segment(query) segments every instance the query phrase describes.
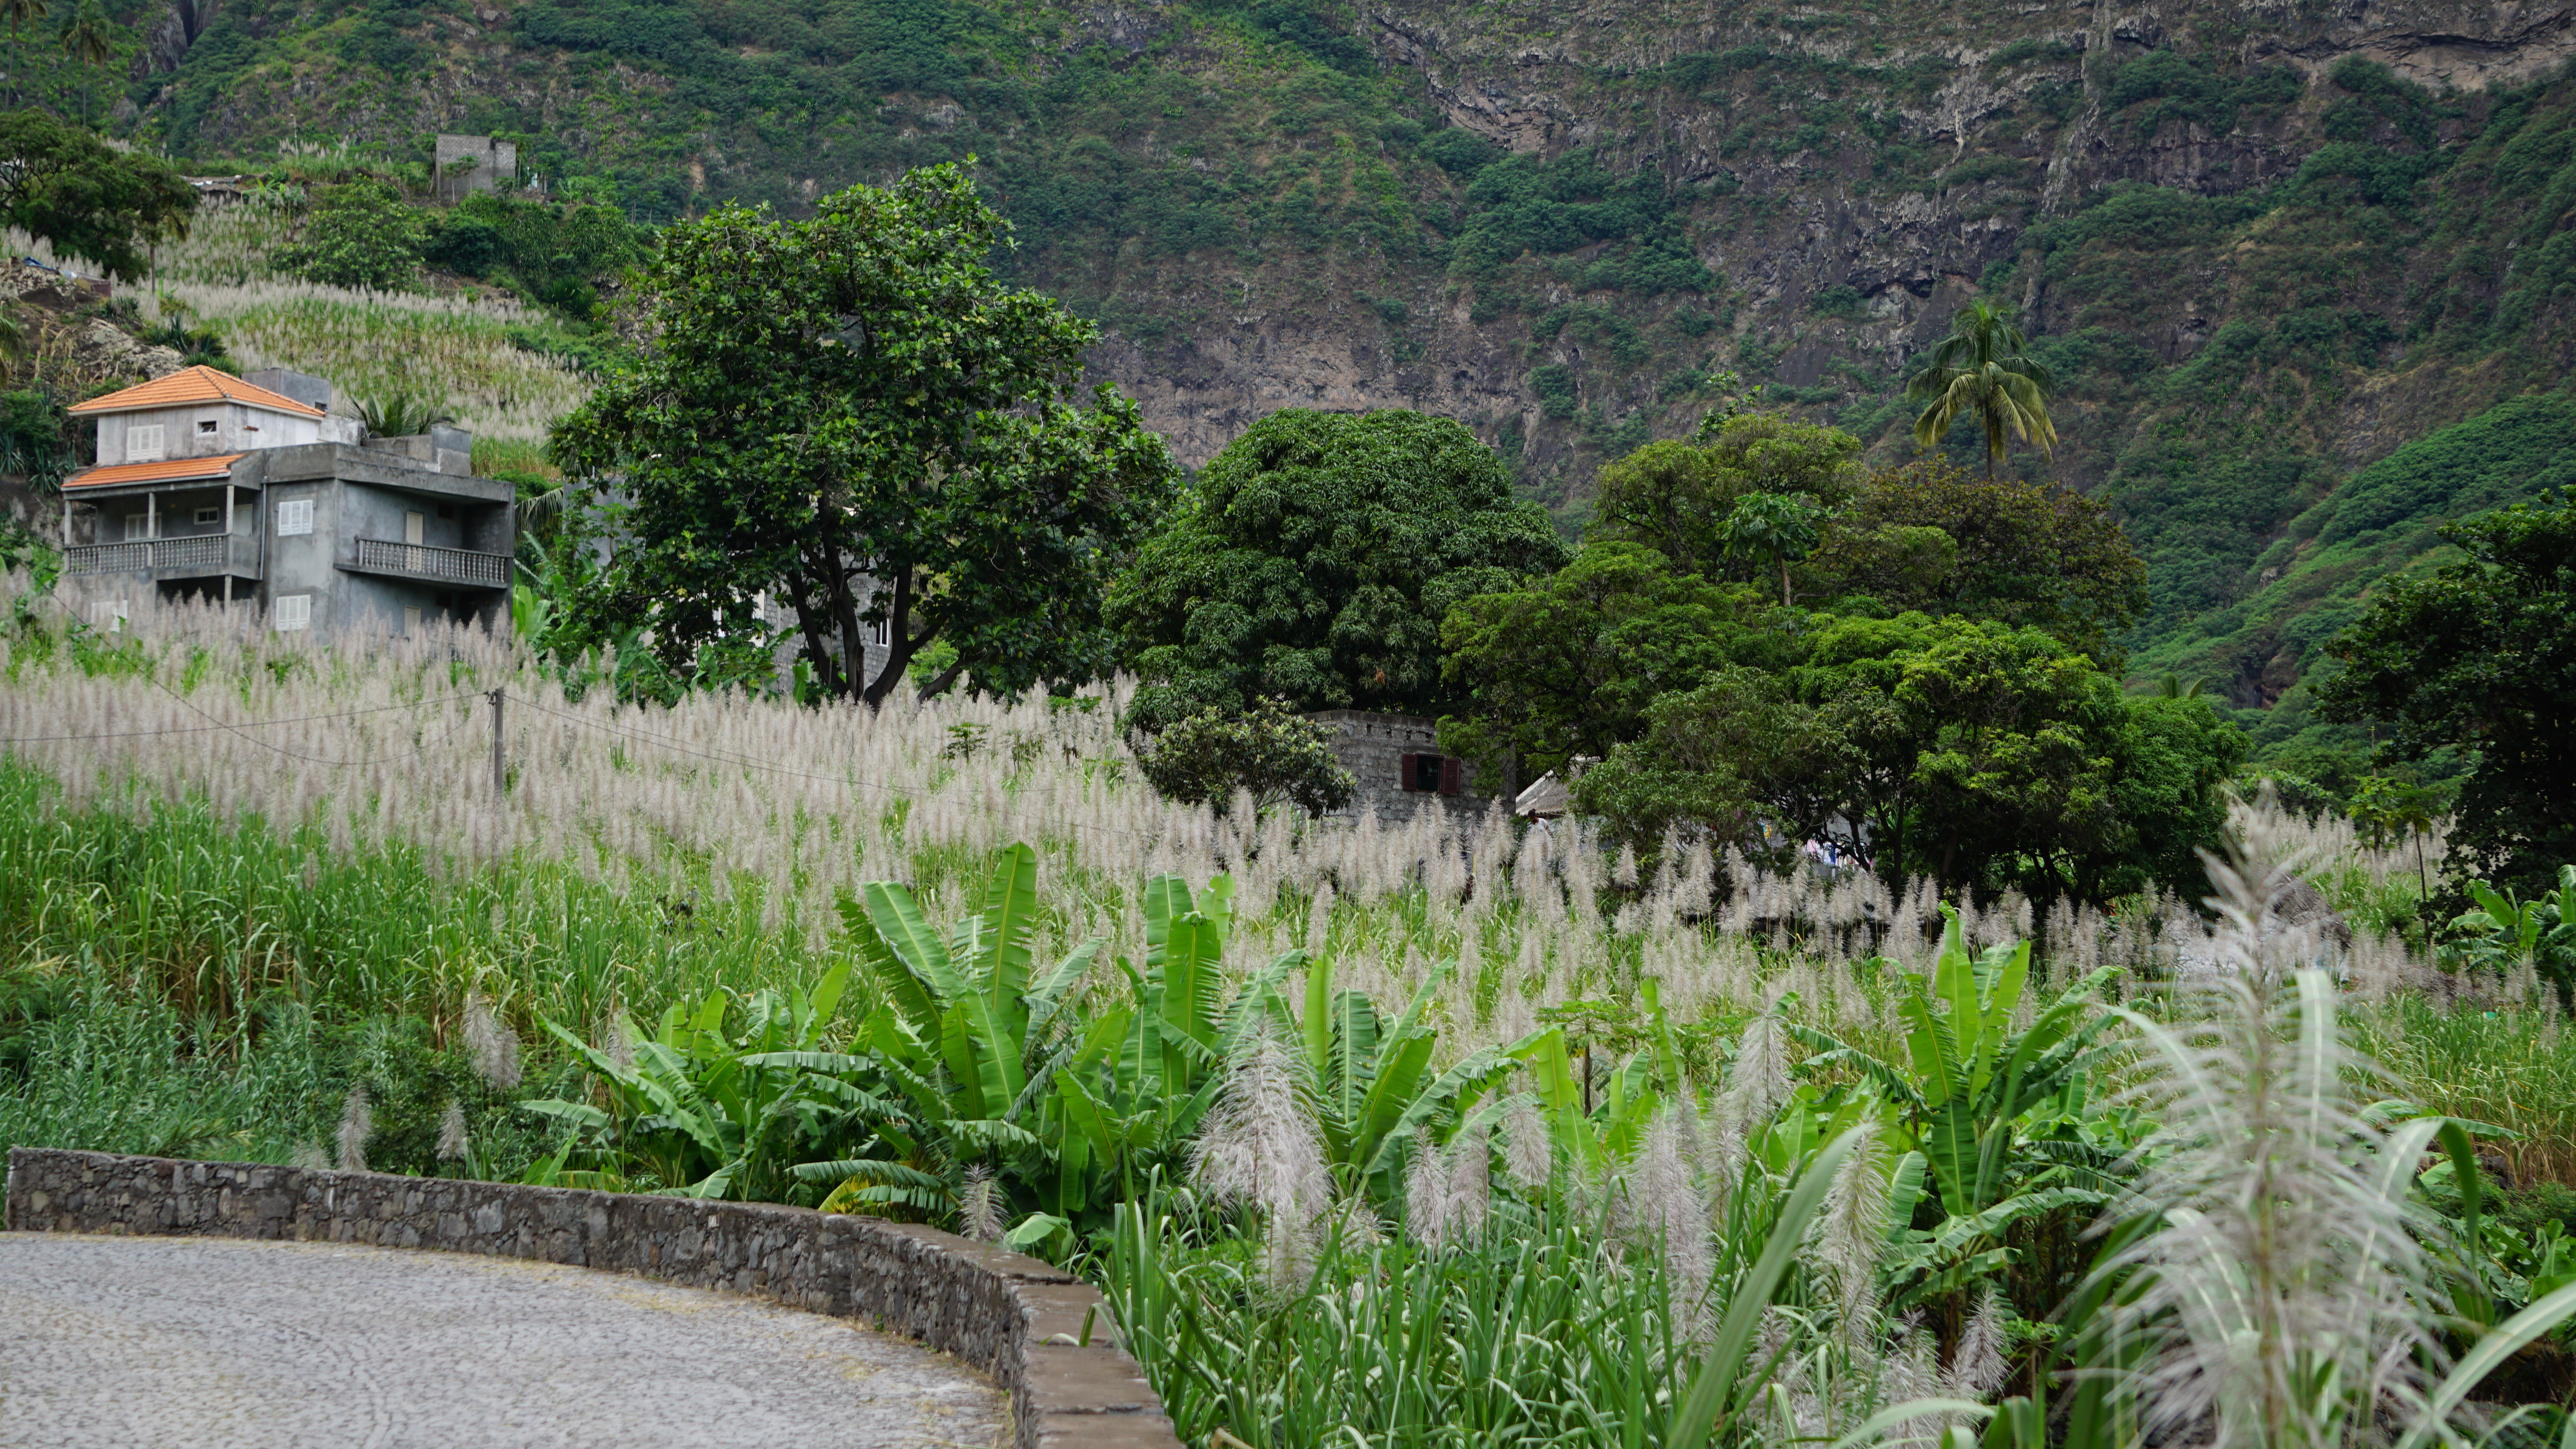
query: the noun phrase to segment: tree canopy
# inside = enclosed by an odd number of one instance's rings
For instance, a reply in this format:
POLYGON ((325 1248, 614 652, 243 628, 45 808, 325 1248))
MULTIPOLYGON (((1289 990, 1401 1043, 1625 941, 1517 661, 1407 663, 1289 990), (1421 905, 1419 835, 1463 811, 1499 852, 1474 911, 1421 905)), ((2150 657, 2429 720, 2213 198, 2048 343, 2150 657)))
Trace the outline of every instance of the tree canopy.
POLYGON ((184 237, 199 197, 183 176, 164 162, 136 152, 119 152, 89 132, 31 109, 0 115, 0 223, 31 233, 62 255, 88 260, 120 280, 140 279, 147 269, 149 248, 158 241, 184 237))
POLYGON ((1289 408, 1260 419, 1211 461, 1170 523, 1147 543, 1111 591, 1106 614, 1144 685, 1128 714, 1130 725, 1152 731, 1208 708, 1239 714, 1258 696, 1278 696, 1298 710, 1349 707, 1436 716, 1454 694, 1442 675, 1441 624, 1455 604, 1563 566, 1570 553, 1538 504, 1513 500, 1503 461, 1458 422, 1402 410, 1337 415, 1289 408))
MULTIPOLYGON (((1800 423, 1776 413, 1749 411, 1725 417, 1697 443, 1653 442, 1600 471, 1594 518, 1587 531, 1591 539, 1641 544, 1662 553, 1679 572, 1721 576, 1737 551, 1728 525, 1742 499, 1755 494, 1803 497, 1822 510, 1839 509, 1851 501, 1861 482, 1858 439, 1837 429, 1800 423)), ((1738 564, 1735 576, 1754 579, 1771 556, 1765 551, 1760 560, 1738 564)))
POLYGON ((1632 543, 1595 543, 1583 549, 1566 568, 1521 590, 1471 597, 1450 612, 1444 630, 1447 680, 1460 706, 1440 727, 1443 748, 1474 763, 1488 788, 1518 785, 1580 757, 1599 757, 1643 732, 1649 707, 1667 693, 1690 689, 1716 671, 1777 647, 1761 592, 1675 572, 1661 553, 1632 543))
POLYGON ((2009 479, 1982 478, 1936 458, 1871 474, 1851 507, 1828 522, 1809 564, 1811 593, 1826 599, 1866 597, 1890 611, 1962 615, 2039 628, 2115 667, 2109 637, 2142 615, 2148 603, 2144 564, 2104 504, 2065 489, 2009 479))
POLYGON ((922 688, 934 694, 963 676, 977 689, 1006 694, 1099 674, 1111 658, 1099 611, 1104 582, 1171 497, 1178 473, 1161 438, 1142 426, 1133 403, 1103 385, 1080 407, 1071 399, 1095 330, 1047 296, 1002 286, 982 261, 1009 232, 954 165, 915 171, 886 187, 857 186, 823 199, 811 221, 786 221, 737 205, 671 228, 637 288, 647 334, 636 358, 558 426, 553 445, 561 462, 631 498, 630 535, 605 584, 606 610, 652 626, 656 648, 678 661, 709 644, 767 636, 753 612, 763 591, 792 607, 804 656, 824 692, 880 703, 924 650, 943 643, 955 654, 922 688), (872 624, 888 638, 873 680, 862 676, 872 624))
POLYGON ((2397 758, 2419 760, 2453 744, 2474 750, 2474 764, 2461 789, 2452 841, 2459 870, 2528 891, 2547 889, 2559 864, 2576 860, 2576 486, 2554 500, 2511 506, 2443 527, 2442 534, 2468 556, 2428 577, 2385 581, 2360 620, 2328 646, 2345 668, 2317 687, 2327 717, 2350 722, 2377 721, 2392 728, 2382 743, 2397 758))
POLYGON ((2220 786, 2244 755, 2244 739, 2203 700, 2123 696, 2112 678, 2047 633, 1991 622, 1910 614, 1891 620, 1818 618, 1797 663, 1777 671, 1728 667, 1691 690, 1662 696, 1647 711, 1648 728, 1577 782, 1576 802, 1640 845, 1681 823, 1749 848, 1794 849, 1838 820, 1866 826, 1870 862, 1891 878, 1927 873, 1948 888, 2006 889, 2100 901, 2156 883, 2182 885, 2198 878, 2193 848, 2211 841, 2224 822, 2220 786))

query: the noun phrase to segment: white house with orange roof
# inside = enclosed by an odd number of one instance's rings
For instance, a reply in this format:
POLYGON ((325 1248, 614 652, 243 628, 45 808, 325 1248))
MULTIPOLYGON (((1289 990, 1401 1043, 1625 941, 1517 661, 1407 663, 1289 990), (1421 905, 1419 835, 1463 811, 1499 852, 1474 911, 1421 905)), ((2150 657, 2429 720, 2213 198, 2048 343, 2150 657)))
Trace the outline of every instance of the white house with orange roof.
POLYGON ((358 420, 329 413, 329 384, 282 368, 256 371, 243 379, 202 365, 73 406, 73 415, 95 420, 98 465, 64 480, 65 570, 99 616, 113 617, 148 592, 253 607, 272 629, 406 633, 438 620, 498 625, 504 619, 517 512, 512 484, 471 475, 471 435, 445 426, 411 437, 367 438, 358 420))

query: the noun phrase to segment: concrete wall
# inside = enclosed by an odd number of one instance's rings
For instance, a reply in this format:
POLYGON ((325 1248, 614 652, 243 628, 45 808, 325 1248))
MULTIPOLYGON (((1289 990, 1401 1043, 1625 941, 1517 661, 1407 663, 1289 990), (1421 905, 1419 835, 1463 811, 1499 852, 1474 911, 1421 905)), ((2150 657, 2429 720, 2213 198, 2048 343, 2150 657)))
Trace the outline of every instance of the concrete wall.
POLYGON ((1308 716, 1337 729, 1333 750, 1340 763, 1351 772, 1357 785, 1352 810, 1374 803, 1382 820, 1409 820, 1423 810, 1446 811, 1462 821, 1480 819, 1493 802, 1472 792, 1471 782, 1457 796, 1405 790, 1401 774, 1402 756, 1415 753, 1439 753, 1435 722, 1426 718, 1353 710, 1327 710, 1308 716))
POLYGON ((162 461, 312 444, 321 440, 327 419, 316 419, 233 403, 198 403, 183 406, 107 414, 96 419, 97 462, 104 467, 138 460, 129 457, 128 440, 132 427, 157 424, 164 428, 162 461), (215 422, 214 432, 200 431, 200 423, 215 422))
POLYGON ((1097 1292, 1049 1264, 926 1228, 796 1208, 397 1176, 16 1148, 9 1153, 5 1225, 10 1231, 150 1234, 352 1243, 485 1254, 623 1272, 667 1282, 758 1297, 820 1313, 857 1318, 916 1339, 987 1371, 1013 1396, 1020 1449, 1179 1449, 1170 1421, 1114 1333, 1097 1292))

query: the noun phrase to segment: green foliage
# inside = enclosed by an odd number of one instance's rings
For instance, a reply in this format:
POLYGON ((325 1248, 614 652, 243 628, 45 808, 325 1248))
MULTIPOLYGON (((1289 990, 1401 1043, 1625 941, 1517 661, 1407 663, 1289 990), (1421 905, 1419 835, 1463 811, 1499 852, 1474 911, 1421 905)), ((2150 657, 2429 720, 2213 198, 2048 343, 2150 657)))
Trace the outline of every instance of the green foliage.
POLYGON ((0 393, 0 473, 16 474, 47 493, 59 488, 63 478, 84 464, 80 445, 87 431, 71 418, 66 402, 49 390, 15 389, 0 393))
POLYGON ((784 221, 738 206, 671 230, 641 282, 658 345, 556 426, 554 450, 567 467, 593 480, 614 476, 635 502, 633 543, 619 552, 603 591, 602 618, 652 628, 655 649, 676 668, 707 644, 767 635, 751 615, 755 594, 768 589, 796 610, 804 660, 826 694, 880 704, 936 640, 956 648, 956 661, 921 690, 933 694, 963 675, 976 689, 1008 695, 1105 671, 1110 644, 1098 618, 1103 578, 1168 497, 1176 472, 1162 439, 1143 428, 1133 403, 1101 385, 1084 408, 1069 401, 1095 330, 1049 299, 1001 285, 979 259, 1008 236, 958 168, 940 167, 828 197, 812 221, 784 221), (885 621, 892 642, 874 680, 861 677, 869 621, 885 621))
POLYGON ((1231 806, 1239 792, 1249 796, 1256 816, 1280 805, 1291 805, 1315 817, 1349 804, 1356 783, 1333 753, 1334 728, 1293 714, 1282 700, 1264 697, 1242 716, 1227 717, 1210 708, 1164 727, 1138 759, 1146 780, 1164 797, 1188 803, 1210 803, 1221 809, 1231 806))
POLYGON ((1790 577, 1790 564, 1805 559, 1814 549, 1825 513, 1808 495, 1755 492, 1740 495, 1717 529, 1716 539, 1725 556, 1766 562, 1777 568, 1783 609, 1793 606, 1794 598, 1790 577))
POLYGON ((1849 319, 1857 319, 1865 315, 1865 299, 1857 289, 1845 284, 1835 284, 1820 289, 1810 297, 1808 307, 1813 314, 1822 317, 1849 319))
POLYGON ((2175 50, 2159 49, 2114 69, 2103 102, 2106 111, 2129 112, 2142 139, 2152 137, 2167 123, 2193 124, 2217 136, 2237 127, 2241 111, 2247 108, 2276 113, 2298 101, 2305 87, 2299 71, 2291 66, 2256 66, 2231 77, 2175 50))
POLYGON ((1587 546, 1564 569, 1521 590, 1470 597, 1453 608, 1443 625, 1444 674, 1463 704, 1440 722, 1442 748, 1476 763, 1483 786, 1525 783, 1580 756, 1598 758, 1643 731, 1649 706, 1664 693, 1686 689, 1730 662, 1754 662, 1769 649, 1759 592, 1676 574, 1662 555, 1640 545, 1602 542, 1587 546))
POLYGON ((272 253, 272 263, 281 270, 330 286, 392 290, 410 285, 417 277, 428 229, 419 211, 404 204, 392 187, 381 182, 359 181, 323 188, 295 240, 272 253))
POLYGON ((2005 454, 2008 436, 2017 436, 2046 456, 2052 455, 2057 437, 2045 405, 2055 389, 2053 374, 2029 352, 2028 339, 2002 312, 1981 299, 1959 310, 1951 332, 1934 345, 1928 361, 1906 381, 1907 399, 1927 404, 1914 425, 1914 439, 1924 449, 1939 445, 1958 419, 1973 419, 1985 436, 1989 478, 2005 454))
POLYGON ((2475 745, 2477 761, 2461 790, 2452 867, 2512 886, 2536 889, 2560 862, 2576 857, 2576 686, 2566 662, 2576 658, 2576 485, 2554 503, 2516 504, 2441 530, 2468 557, 2427 577, 2391 579, 2377 592, 2365 614, 2331 646, 2346 668, 2319 689, 2329 718, 2383 721, 2394 727, 2386 742, 2397 758, 2420 759, 2445 745, 2475 745))
POLYGON ((1831 519, 1808 567, 1813 592, 1827 599, 1867 599, 1889 611, 1968 616, 2041 629, 2109 663, 2117 661, 2108 641, 2143 612, 2147 601, 2146 570, 2119 525, 2102 502, 2059 488, 1974 475, 1936 459, 1872 473, 1850 508, 1831 519))
POLYGON ((2445 958, 2470 968, 2506 976, 2523 969, 2533 970, 2564 998, 2576 987, 2576 865, 2561 865, 2554 890, 2525 903, 2508 890, 2500 891, 2482 881, 2470 881, 2466 889, 2479 908, 2455 917, 2447 930, 2454 939, 2444 949, 2445 958))
POLYGON ((1585 287, 1630 288, 1645 292, 1709 290, 1714 281, 1671 225, 1672 198, 1654 172, 1639 170, 1621 176, 1605 169, 1591 152, 1572 152, 1551 162, 1516 154, 1476 165, 1466 192, 1467 218, 1454 246, 1452 270, 1463 279, 1489 283, 1499 267, 1526 256, 1564 253, 1595 241, 1632 244, 1584 278, 1585 287))
POLYGON ((408 392, 390 392, 379 397, 356 399, 355 405, 370 437, 397 437, 424 434, 433 426, 455 422, 443 400, 408 392))
POLYGON ((198 199, 194 188, 169 164, 141 153, 116 150, 88 132, 31 109, 0 114, 0 223, 30 233, 63 254, 92 261, 112 276, 133 281, 146 272, 149 250, 155 242, 185 236, 198 199))
MULTIPOLYGON (((1892 1173, 1900 1199, 1891 1205, 1890 1222, 1905 1224, 1899 1256, 1886 1272, 1894 1310, 1972 1292, 1980 1282, 2002 1278, 2018 1258, 2029 1268, 2028 1239, 2052 1216, 2061 1237, 2111 1203, 2109 1175, 2143 1132, 2090 1106, 2088 1081, 2117 1052, 2110 1035, 2118 1020, 2092 999, 2116 973, 2105 967, 2074 983, 2017 1027, 2032 967, 2029 943, 1997 946, 1972 959, 1961 938, 1956 912, 1947 909, 1941 952, 1929 972, 1904 972, 1897 1001, 1905 1053, 1892 1061, 1819 1029, 1792 1024, 1790 1033, 1817 1051, 1799 1069, 1811 1078, 1856 1068, 1883 1096, 1894 1144, 1907 1154, 1892 1173), (1934 1225, 1915 1228, 1916 1202, 1902 1200, 1909 1191, 1926 1199, 1934 1225)), ((2026 1285, 2024 1303, 2043 1313, 2072 1290, 2077 1255, 2063 1254, 2054 1280, 2026 1285)))
POLYGON ((1437 715, 1449 695, 1440 675, 1440 628, 1452 605, 1561 566, 1568 552, 1536 504, 1513 501, 1502 461, 1459 423, 1400 410, 1341 416, 1286 408, 1257 421, 1207 465, 1180 509, 1112 586, 1106 617, 1122 636, 1124 657, 1145 682, 1129 712, 1132 726, 1153 729, 1204 710, 1242 711, 1257 697, 1278 696, 1300 711, 1343 706, 1437 715))
POLYGON ((1914 871, 1946 882, 2103 902, 2155 882, 2188 884, 2198 873, 2192 850, 2212 845, 2225 821, 2219 788, 2243 757, 2244 740, 2202 701, 2126 698, 2089 660, 2038 630, 1909 614, 1896 620, 1828 619, 1801 637, 1805 657, 1777 674, 1739 668, 1655 701, 1644 737, 1620 746, 1576 784, 1576 805, 1642 848, 1678 823, 1748 849, 1794 850, 1836 821, 1867 822, 1874 865, 1893 880, 1914 871))
POLYGON ((649 1037, 628 1020, 613 1022, 618 1048, 604 1051, 552 1020, 544 1026, 589 1071, 607 1105, 547 1098, 523 1104, 527 1110, 567 1123, 575 1130, 575 1158, 599 1164, 592 1173, 567 1179, 569 1184, 688 1197, 786 1201, 798 1180, 841 1178, 877 1190, 869 1201, 933 1210, 947 1206, 940 1179, 910 1164, 882 1161, 864 1169, 831 1171, 882 1142, 910 1149, 909 1119, 900 1108, 849 1080, 868 1065, 860 1058, 823 1050, 823 1037, 852 973, 846 961, 825 975, 811 994, 763 990, 738 1003, 742 1030, 726 1029, 738 1002, 721 989, 694 1003, 674 1002, 649 1037), (826 1171, 804 1171, 820 1159, 826 1171))
MULTIPOLYGON (((1750 411, 1723 418, 1696 443, 1652 442, 1601 471, 1590 538, 1638 544, 1662 553, 1678 572, 1724 576, 1733 553, 1722 530, 1740 500, 1750 494, 1800 495, 1829 510, 1848 503, 1859 487, 1858 440, 1837 430, 1796 422, 1780 414, 1750 411)), ((1758 571, 1738 565, 1732 577, 1752 582, 1758 571)))

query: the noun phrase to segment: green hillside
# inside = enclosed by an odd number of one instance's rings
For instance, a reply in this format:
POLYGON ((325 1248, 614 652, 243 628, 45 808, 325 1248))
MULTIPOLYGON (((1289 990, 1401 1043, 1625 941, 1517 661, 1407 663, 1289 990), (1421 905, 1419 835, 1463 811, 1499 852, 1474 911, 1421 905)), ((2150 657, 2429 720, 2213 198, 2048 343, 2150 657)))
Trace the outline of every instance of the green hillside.
POLYGON ((121 0, 118 58, 98 71, 35 66, 30 93, 206 168, 267 166, 283 150, 343 146, 424 173, 436 130, 503 133, 554 195, 614 205, 647 225, 735 199, 795 210, 838 186, 972 154, 982 188, 1021 229, 1013 274, 1066 299, 1108 329, 1094 360, 1196 464, 1275 406, 1415 406, 1461 418, 1512 459, 1522 488, 1578 527, 1600 463, 1692 426, 1731 369, 1779 403, 1858 432, 1882 461, 1908 454, 1900 371, 1973 294, 2020 305, 2062 381, 2056 458, 2015 455, 2011 468, 2103 493, 2147 555, 2155 606, 2125 641, 2140 674, 2207 678, 2276 751, 2352 743, 2305 730, 2303 677, 2377 576, 2438 561, 2437 523, 2562 480, 2576 454, 2576 410, 2558 389, 2576 331, 2576 87, 2547 39, 2460 4, 2426 4, 2395 37, 2325 13, 2217 13, 2161 0, 2123 18, 1971 13, 1926 3, 1798 12, 1732 4, 1686 16, 1639 4, 1169 0, 1116 9, 883 0, 811 8, 756 0, 434 0, 346 5, 250 0, 202 12, 177 0, 121 0))

